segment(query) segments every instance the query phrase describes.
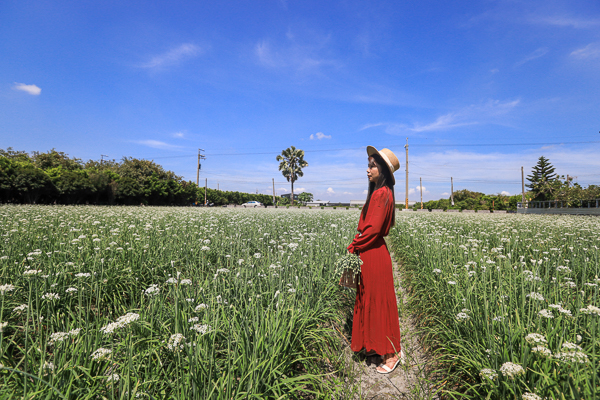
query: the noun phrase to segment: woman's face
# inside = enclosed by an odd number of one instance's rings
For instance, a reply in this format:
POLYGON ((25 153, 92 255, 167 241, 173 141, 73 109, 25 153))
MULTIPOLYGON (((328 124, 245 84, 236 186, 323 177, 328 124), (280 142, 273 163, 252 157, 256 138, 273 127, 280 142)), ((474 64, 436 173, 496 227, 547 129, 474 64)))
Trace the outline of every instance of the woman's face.
POLYGON ((369 157, 368 161, 369 161, 367 172, 368 178, 370 182, 377 182, 379 178, 380 172, 378 167, 373 157, 369 157))

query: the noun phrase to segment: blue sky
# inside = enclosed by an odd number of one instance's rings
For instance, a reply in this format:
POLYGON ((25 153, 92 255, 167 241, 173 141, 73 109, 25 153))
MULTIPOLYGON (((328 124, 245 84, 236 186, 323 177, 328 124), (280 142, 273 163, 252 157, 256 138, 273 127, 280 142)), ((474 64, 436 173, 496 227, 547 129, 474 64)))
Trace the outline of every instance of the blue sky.
POLYGON ((273 177, 278 195, 291 189, 277 168, 276 155, 291 145, 305 150, 309 166, 294 187, 313 193, 316 198, 341 201, 366 197, 366 146, 388 147, 398 155, 402 169, 396 173, 396 197, 404 198, 405 141, 409 137, 409 200, 419 200, 419 178, 423 178, 424 201, 448 196, 451 176, 456 190, 465 188, 490 193, 520 193, 520 166, 528 172, 541 154, 550 159, 559 173, 573 175, 581 185, 600 184, 600 3, 596 1, 405 1, 177 1, 161 2, 123 1, 81 2, 6 0, 0 3, 0 148, 42 152, 53 148, 83 159, 134 157, 152 159, 187 179, 195 181, 197 148, 205 149, 207 159, 202 163, 201 180, 208 179, 209 187, 271 194, 273 177))

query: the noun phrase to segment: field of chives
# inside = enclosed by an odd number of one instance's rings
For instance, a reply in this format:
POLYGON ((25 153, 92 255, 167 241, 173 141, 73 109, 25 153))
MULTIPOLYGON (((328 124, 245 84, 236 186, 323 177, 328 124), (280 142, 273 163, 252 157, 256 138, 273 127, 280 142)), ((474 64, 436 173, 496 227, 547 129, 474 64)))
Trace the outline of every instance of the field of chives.
POLYGON ((342 324, 340 311, 348 302, 348 291, 342 291, 332 276, 334 262, 353 238, 359 212, 248 210, 177 208, 1 206, 0 219, 0 398, 131 399, 341 398, 347 389, 330 372, 340 368, 339 336, 334 333, 333 324, 342 324))
POLYGON ((496 399, 591 399, 600 397, 600 299, 598 295, 600 268, 600 220, 596 217, 565 216, 483 215, 422 214, 412 215, 400 213, 391 237, 396 254, 402 261, 403 275, 411 296, 410 306, 424 332, 423 339, 437 360, 437 386, 445 398, 496 399))

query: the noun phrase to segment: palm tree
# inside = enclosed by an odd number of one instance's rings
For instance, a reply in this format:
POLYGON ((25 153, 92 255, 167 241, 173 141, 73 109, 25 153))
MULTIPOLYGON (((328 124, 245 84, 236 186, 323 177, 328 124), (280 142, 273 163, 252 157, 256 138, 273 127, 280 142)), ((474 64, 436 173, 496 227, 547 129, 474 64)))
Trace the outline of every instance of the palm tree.
POLYGON ((305 152, 292 146, 284 150, 283 150, 281 154, 276 157, 276 161, 280 161, 279 170, 289 183, 291 181, 291 204, 294 205, 294 183, 298 178, 303 176, 302 168, 303 168, 309 165, 303 158, 305 152))

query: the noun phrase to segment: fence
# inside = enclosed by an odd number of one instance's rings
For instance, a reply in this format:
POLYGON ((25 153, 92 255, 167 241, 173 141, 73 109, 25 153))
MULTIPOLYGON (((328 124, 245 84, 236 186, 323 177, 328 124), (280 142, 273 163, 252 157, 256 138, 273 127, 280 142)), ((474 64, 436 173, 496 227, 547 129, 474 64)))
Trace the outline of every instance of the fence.
POLYGON ((588 200, 576 200, 568 202, 556 200, 548 201, 538 201, 526 202, 524 207, 522 202, 517 203, 517 213, 522 214, 563 214, 586 215, 600 215, 600 199, 592 199, 588 200))

